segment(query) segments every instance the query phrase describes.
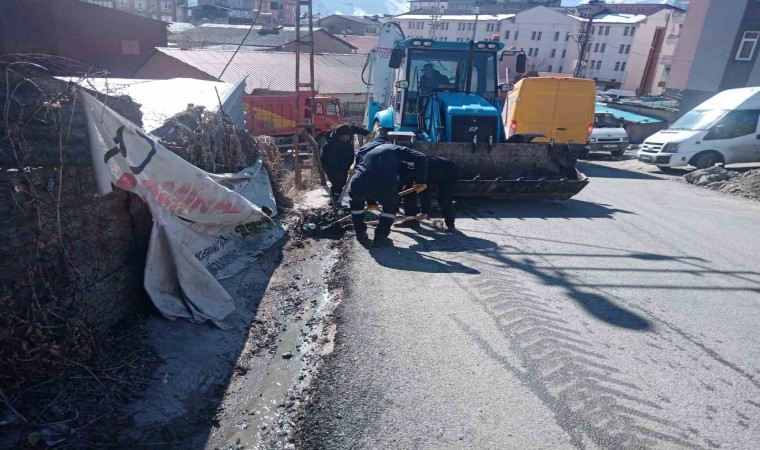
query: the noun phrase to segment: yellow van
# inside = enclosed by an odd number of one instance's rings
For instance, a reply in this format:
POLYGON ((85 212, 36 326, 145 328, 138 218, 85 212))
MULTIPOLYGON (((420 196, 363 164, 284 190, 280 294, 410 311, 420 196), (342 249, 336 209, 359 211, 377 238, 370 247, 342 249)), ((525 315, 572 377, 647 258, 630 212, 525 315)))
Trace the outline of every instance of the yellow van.
POLYGON ((586 147, 594 123, 595 101, 596 92, 594 80, 575 78, 549 77, 532 77, 520 80, 508 95, 508 101, 504 107, 503 116, 505 127, 505 133, 508 137, 517 134, 540 134, 546 137, 533 139, 533 142, 551 142, 568 144, 573 152, 577 154, 588 153, 586 147))

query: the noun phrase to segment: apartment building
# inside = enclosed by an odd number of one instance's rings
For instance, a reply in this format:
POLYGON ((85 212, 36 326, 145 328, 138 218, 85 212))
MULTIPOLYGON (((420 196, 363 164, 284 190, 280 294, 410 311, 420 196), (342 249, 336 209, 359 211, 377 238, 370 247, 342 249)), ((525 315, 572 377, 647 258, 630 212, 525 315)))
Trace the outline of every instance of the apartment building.
POLYGON ((648 18, 643 15, 619 14, 603 14, 594 17, 591 23, 589 37, 584 60, 581 70, 581 76, 596 80, 598 85, 603 88, 620 88, 628 74, 633 68, 630 63, 631 53, 641 25, 648 18))
POLYGON ((692 0, 689 6, 675 58, 668 78, 665 84, 669 91, 683 94, 680 113, 685 113, 703 101, 721 91, 728 89, 753 86, 760 86, 760 65, 758 61, 760 34, 760 2, 753 0, 692 0))
POLYGON ((492 39, 495 33, 508 49, 523 50, 528 58, 528 71, 573 74, 579 64, 581 76, 594 79, 601 89, 622 88, 643 94, 658 94, 662 92, 670 70, 685 17, 684 10, 656 4, 654 7, 635 10, 646 14, 611 12, 615 8, 599 8, 592 17, 581 17, 564 10, 542 6, 530 7, 500 7, 501 13, 468 14, 450 9, 437 16, 437 29, 432 34, 433 15, 431 10, 413 11, 394 18, 408 37, 435 37, 444 41, 463 41, 492 39), (589 37, 583 62, 579 63, 582 25, 589 22, 589 37))
POLYGON ((502 40, 508 48, 513 48, 524 51, 527 56, 528 71, 572 74, 578 59, 579 50, 577 38, 580 27, 580 22, 577 18, 559 11, 540 6, 516 14, 509 22, 502 34, 502 40))
POLYGON ((647 16, 637 24, 637 30, 634 37, 628 61, 628 69, 621 89, 635 92, 641 95, 658 95, 663 93, 673 64, 677 57, 677 47, 683 30, 686 12, 678 9, 663 9, 647 16))

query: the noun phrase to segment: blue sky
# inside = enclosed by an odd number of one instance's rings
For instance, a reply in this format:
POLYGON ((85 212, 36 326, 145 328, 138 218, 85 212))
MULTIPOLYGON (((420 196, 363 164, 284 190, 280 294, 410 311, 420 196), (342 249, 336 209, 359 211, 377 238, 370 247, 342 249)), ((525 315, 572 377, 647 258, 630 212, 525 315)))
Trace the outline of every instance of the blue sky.
POLYGON ((313 6, 317 11, 328 14, 333 14, 337 12, 349 15, 398 14, 408 11, 409 7, 409 3, 404 0, 365 0, 361 1, 357 0, 352 1, 344 0, 314 0, 313 6))

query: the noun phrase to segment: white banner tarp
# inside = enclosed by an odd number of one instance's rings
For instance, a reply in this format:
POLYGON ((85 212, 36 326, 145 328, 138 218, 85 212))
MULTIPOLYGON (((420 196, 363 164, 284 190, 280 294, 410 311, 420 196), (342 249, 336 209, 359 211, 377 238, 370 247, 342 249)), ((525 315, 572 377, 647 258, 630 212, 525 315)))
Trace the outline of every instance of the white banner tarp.
POLYGON ((149 205, 154 221, 146 264, 145 287, 153 302, 164 316, 170 319, 183 318, 198 322, 210 320, 217 324, 235 309, 230 296, 217 280, 235 276, 284 235, 282 228, 273 222, 261 209, 274 214, 276 208, 268 176, 260 161, 253 166, 236 174, 210 174, 194 166, 166 149, 136 126, 87 93, 82 92, 90 132, 91 150, 100 189, 108 182, 138 195, 149 205))

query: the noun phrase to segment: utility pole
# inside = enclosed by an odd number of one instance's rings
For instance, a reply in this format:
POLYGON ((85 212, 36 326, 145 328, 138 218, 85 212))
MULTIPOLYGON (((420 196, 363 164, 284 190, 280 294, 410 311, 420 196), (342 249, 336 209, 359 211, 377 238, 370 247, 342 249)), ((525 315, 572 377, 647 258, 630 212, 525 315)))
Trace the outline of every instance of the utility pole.
POLYGON ((436 0, 434 5, 433 10, 431 17, 431 21, 429 33, 429 38, 434 40, 438 40, 438 30, 441 25, 440 21, 441 15, 440 0, 436 0))
POLYGON ((588 49, 592 36, 592 32, 593 16, 588 16, 588 21, 584 20, 581 24, 580 31, 577 40, 579 47, 579 54, 574 73, 574 77, 579 78, 584 77, 585 72, 584 67, 584 63, 588 49))
POLYGON ((473 11, 475 14, 475 22, 473 30, 472 42, 476 40, 476 35, 478 20, 480 11, 478 6, 473 7, 473 11))

